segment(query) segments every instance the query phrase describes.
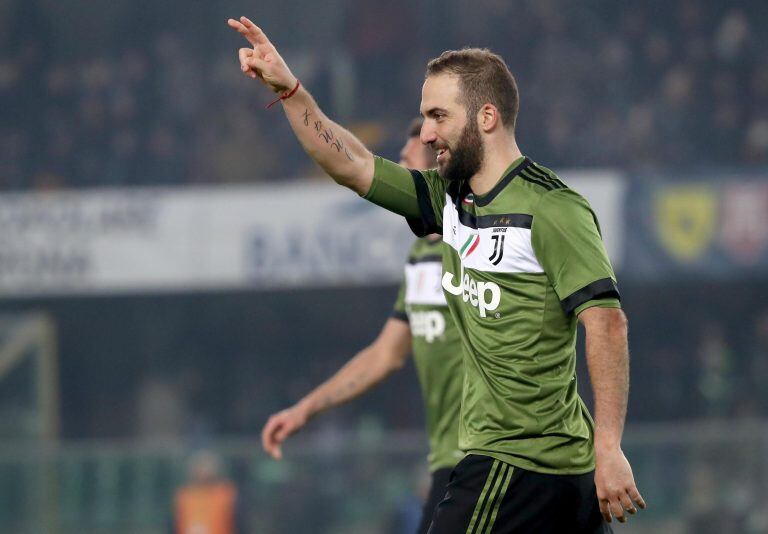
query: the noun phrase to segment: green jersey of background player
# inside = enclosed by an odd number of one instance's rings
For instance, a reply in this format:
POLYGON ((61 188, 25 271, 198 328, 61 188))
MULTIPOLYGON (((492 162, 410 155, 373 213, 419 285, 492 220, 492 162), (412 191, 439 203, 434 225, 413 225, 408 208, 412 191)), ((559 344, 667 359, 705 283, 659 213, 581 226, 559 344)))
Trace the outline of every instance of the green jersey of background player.
MULTIPOLYGON (((451 470, 464 455, 458 448, 458 424, 463 374, 461 349, 458 331, 451 318, 441 286, 441 266, 443 242, 439 234, 432 234, 416 241, 410 249, 403 279, 392 314, 374 343, 362 350, 334 375, 291 407, 270 417, 262 432, 263 448, 276 459, 282 457, 281 444, 288 436, 302 428, 314 415, 356 397, 374 386, 392 372, 401 368, 411 348, 424 402, 429 448, 428 460, 431 480, 417 534, 426 534, 430 524, 432 512, 444 494, 451 470)), ((434 166, 434 151, 420 143, 419 136, 422 121, 418 119, 411 126, 408 140, 400 154, 400 164, 410 168, 425 168, 434 166)))
POLYGON ((375 157, 351 134, 329 119, 298 81, 262 30, 244 17, 228 22, 253 45, 239 50, 242 71, 280 94, 287 119, 306 152, 336 181, 376 203, 407 217, 419 234, 438 228, 446 240, 443 286, 462 339, 466 375, 462 396, 460 443, 472 453, 456 466, 446 497, 435 511, 431 532, 602 532, 599 518, 624 520, 644 504, 621 446, 628 391, 627 319, 619 307, 615 279, 599 235, 598 225, 587 203, 550 172, 522 155, 514 134, 519 101, 515 81, 503 59, 487 50, 471 49, 446 52, 428 64, 420 111, 425 119, 420 140, 437 150, 437 172, 410 171, 375 157), (577 395, 574 371, 576 319, 585 325, 588 366, 595 397, 595 425, 577 395))

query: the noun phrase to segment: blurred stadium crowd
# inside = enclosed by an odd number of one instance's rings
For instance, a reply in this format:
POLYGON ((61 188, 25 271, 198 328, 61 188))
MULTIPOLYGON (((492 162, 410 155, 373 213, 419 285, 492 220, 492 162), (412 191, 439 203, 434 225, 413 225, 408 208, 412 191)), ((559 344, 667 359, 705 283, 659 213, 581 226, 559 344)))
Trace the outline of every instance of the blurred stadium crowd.
MULTIPOLYGON (((523 105, 518 132, 524 151, 554 166, 614 166, 629 170, 654 166, 768 164, 768 35, 758 27, 768 16, 766 2, 717 2, 684 0, 673 6, 658 0, 626 4, 601 1, 581 2, 577 15, 564 9, 563 0, 476 0, 469 11, 461 1, 419 3, 333 0, 310 8, 284 6, 272 0, 260 3, 255 16, 274 37, 328 113, 348 124, 379 153, 394 155, 409 119, 416 113, 424 62, 446 48, 467 45, 488 46, 505 57, 519 81, 523 105)), ((210 3, 186 4, 184 26, 174 22, 175 3, 128 2, 89 4, 89 17, 66 14, 71 0, 60 2, 7 0, 0 9, 0 187, 5 190, 130 185, 251 182, 316 174, 282 121, 259 111, 264 99, 239 74, 232 51, 235 38, 227 33, 221 6, 210 3)))

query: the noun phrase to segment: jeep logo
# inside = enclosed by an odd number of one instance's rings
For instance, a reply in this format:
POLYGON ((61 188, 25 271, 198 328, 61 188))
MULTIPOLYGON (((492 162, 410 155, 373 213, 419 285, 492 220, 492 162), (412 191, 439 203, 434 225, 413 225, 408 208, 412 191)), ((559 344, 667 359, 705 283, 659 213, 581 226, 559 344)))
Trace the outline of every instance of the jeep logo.
POLYGON ((454 276, 453 273, 446 271, 443 276, 442 281, 443 288, 448 292, 456 296, 462 296, 464 302, 468 302, 474 307, 478 308, 480 317, 486 318, 486 311, 492 311, 496 309, 500 303, 501 293, 499 286, 495 283, 491 282, 478 282, 465 273, 462 265, 460 276, 460 281, 459 285, 454 285, 453 280, 454 276))
POLYGON ((443 314, 437 311, 424 311, 420 312, 413 312, 409 314, 409 318, 412 335, 418 337, 423 337, 427 343, 431 343, 437 338, 444 334, 446 324, 443 314))

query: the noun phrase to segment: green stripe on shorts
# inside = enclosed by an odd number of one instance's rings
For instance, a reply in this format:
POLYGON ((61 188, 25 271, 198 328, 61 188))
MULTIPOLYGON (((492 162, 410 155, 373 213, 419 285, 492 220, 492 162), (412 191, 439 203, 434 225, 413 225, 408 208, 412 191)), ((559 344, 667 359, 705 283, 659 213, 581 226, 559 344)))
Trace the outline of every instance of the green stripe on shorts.
POLYGON ((502 485, 493 508, 493 510, 488 524, 483 534, 490 534, 498 513, 502 501, 505 495, 514 471, 514 467, 504 464, 508 468, 503 480, 502 485))
POLYGON ((514 468, 498 460, 494 460, 481 493, 479 497, 470 522, 466 530, 466 534, 478 534, 490 532, 498 512, 499 507, 510 481, 514 468))

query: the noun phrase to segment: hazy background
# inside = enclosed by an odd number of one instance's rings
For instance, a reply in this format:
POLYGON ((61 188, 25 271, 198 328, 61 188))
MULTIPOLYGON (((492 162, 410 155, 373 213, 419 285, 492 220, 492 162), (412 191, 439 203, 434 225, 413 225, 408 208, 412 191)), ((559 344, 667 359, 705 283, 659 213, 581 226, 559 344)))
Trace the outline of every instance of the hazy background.
MULTIPOLYGON (((184 479, 187 456, 201 448, 217 451, 240 491, 248 533, 408 533, 423 490, 426 443, 420 394, 412 365, 355 403, 320 417, 287 446, 287 461, 274 463, 262 453, 257 435, 269 414, 295 401, 373 339, 391 311, 411 235, 401 220, 330 184, 294 139, 279 107, 264 110, 272 95, 239 72, 236 50, 245 44, 224 22, 245 13, 261 25, 328 115, 350 128, 377 153, 395 160, 410 121, 417 113, 425 63, 444 49, 486 45, 506 58, 522 93, 517 135, 521 149, 585 195, 598 212, 630 322, 633 381, 624 444, 649 509, 616 533, 768 533, 768 515, 761 499, 768 487, 768 73, 768 3, 761 1, 456 1, 200 2, 0 0, 0 460, 0 533, 168 533, 173 491, 184 479)), ((581 394, 591 396, 581 355, 581 394)))

